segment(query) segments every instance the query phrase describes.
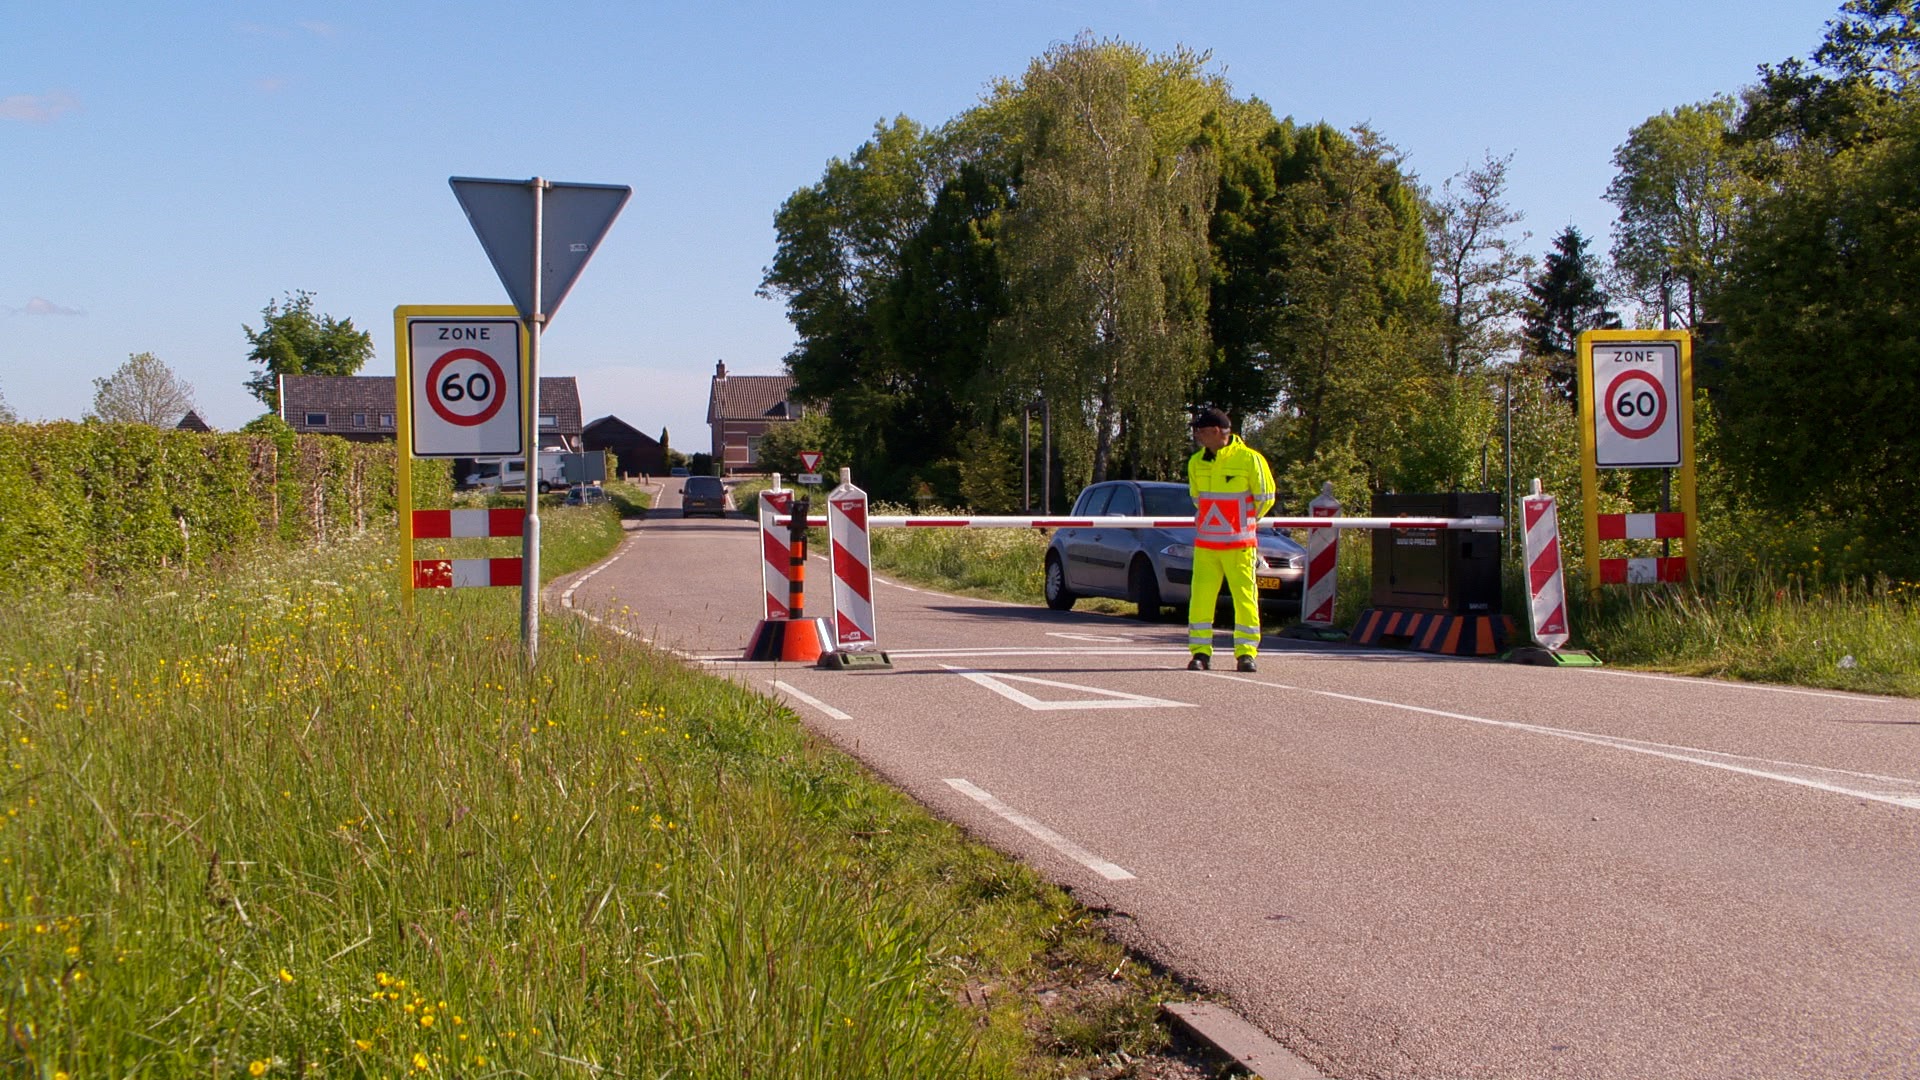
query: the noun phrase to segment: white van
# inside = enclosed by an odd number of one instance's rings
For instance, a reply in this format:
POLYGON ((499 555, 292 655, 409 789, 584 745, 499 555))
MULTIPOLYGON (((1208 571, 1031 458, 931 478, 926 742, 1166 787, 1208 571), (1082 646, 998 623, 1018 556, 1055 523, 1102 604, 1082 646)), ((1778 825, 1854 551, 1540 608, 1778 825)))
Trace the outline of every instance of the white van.
MULTIPOLYGON (((527 483, 525 458, 510 458, 477 461, 473 471, 466 476, 464 483, 467 487, 488 490, 524 490, 527 483)), ((565 486, 562 458, 563 451, 541 451, 539 455, 539 475, 537 479, 537 491, 542 494, 565 486)))

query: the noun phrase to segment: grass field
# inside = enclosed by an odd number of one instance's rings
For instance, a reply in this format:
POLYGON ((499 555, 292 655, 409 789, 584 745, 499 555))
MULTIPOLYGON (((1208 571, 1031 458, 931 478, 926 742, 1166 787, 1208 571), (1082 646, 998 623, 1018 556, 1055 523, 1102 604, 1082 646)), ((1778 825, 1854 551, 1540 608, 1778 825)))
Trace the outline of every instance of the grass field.
MULTIPOLYGON (((274 551, 205 580, 152 583, 103 594, 14 594, 3 599, 13 632, 0 659, 0 967, 1 1061, 8 1076, 280 1076, 985 1077, 1085 1074, 1162 1042, 1152 1009, 1173 987, 1125 958, 1084 911, 1028 871, 970 842, 814 739, 780 705, 559 617, 545 621, 539 667, 525 671, 511 589, 422 592, 410 619, 400 610, 390 534, 293 557, 274 551)), ((618 518, 605 507, 545 515, 548 576, 591 563, 618 541, 618 518)))

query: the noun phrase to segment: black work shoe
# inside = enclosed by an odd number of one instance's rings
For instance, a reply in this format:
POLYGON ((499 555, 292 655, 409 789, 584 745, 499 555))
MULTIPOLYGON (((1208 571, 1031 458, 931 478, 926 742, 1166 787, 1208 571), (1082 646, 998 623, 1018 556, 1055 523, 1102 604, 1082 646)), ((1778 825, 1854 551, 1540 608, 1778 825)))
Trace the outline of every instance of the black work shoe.
POLYGON ((1210 657, 1203 654, 1194 654, 1187 666, 1187 670, 1194 671, 1205 671, 1210 670, 1210 657))
POLYGON ((1236 670, 1241 673, 1253 673, 1257 671, 1254 656, 1243 655, 1236 658, 1236 670))

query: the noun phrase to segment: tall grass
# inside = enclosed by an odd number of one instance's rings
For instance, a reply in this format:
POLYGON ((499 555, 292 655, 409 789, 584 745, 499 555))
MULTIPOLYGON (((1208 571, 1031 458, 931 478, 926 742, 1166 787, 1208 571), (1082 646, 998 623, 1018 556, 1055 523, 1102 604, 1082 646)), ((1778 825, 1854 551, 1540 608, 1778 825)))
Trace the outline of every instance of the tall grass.
MULTIPOLYGON (((356 1076, 997 1077, 1021 1072, 1030 1043, 1017 1005, 970 1013, 954 1003, 959 984, 1035 980, 1033 956, 1074 935, 1085 915, 1027 871, 982 851, 816 742, 776 703, 559 618, 548 623, 540 665, 527 672, 517 638, 517 596, 507 589, 421 593, 409 620, 396 597, 391 537, 371 537, 296 558, 261 558, 197 587, 176 581, 107 594, 14 595, 3 599, 12 633, 0 658, 0 1015, 0 1063, 12 1076, 356 1076)), ((618 531, 613 511, 557 511, 547 525, 549 577, 604 554, 618 531)), ((1111 1045, 1138 1052, 1159 1036, 1145 1023, 1104 1032, 1111 1045)))

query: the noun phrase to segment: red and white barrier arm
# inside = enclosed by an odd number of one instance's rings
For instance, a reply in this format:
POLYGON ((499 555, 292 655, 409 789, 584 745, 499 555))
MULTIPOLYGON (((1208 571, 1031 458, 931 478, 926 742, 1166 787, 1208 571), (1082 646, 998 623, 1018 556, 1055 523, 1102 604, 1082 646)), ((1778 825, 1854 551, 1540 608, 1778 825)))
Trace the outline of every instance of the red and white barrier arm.
MULTIPOLYGON (((1193 517, 1161 518, 1122 516, 1069 518, 1010 516, 931 517, 874 515, 868 518, 869 527, 945 528, 1193 528, 1193 517)), ((1506 523, 1500 516, 1478 516, 1465 518, 1309 517, 1284 517, 1262 518, 1257 525, 1262 528, 1285 529, 1360 529, 1501 531, 1506 523)), ((827 527, 828 519, 824 516, 807 518, 808 527, 827 527)), ((776 522, 785 526, 790 517, 778 517, 776 522)))

